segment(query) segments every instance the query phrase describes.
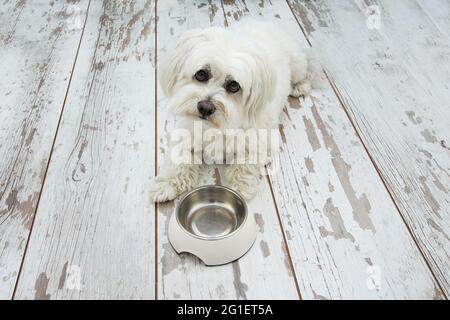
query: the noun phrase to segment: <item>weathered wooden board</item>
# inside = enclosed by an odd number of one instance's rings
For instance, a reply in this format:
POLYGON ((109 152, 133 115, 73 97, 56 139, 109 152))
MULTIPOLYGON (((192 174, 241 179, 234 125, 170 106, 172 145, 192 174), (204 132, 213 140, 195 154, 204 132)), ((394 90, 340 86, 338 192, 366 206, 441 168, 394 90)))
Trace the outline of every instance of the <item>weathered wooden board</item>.
MULTIPOLYGON (((402 299, 409 298, 442 298, 442 294, 426 264, 409 233, 373 165, 331 87, 327 85, 323 90, 313 92, 312 96, 300 102, 294 100, 286 107, 280 128, 284 143, 280 157, 280 172, 270 177, 273 185, 274 195, 282 220, 303 298, 309 299, 388 298, 402 299)), ((305 47, 309 46, 286 3, 261 1, 257 6, 254 2, 227 1, 224 6, 227 16, 238 20, 247 15, 281 20, 288 32, 305 47)))
POLYGON ((59 1, 52 4, 47 1, 10 1, 2 1, 0 11, 0 155, 0 299, 8 299, 12 297, 14 288, 27 242, 57 126, 72 70, 86 15, 88 0, 70 3, 59 1), (74 6, 79 11, 75 15, 74 6))
MULTIPOLYGON (((276 299, 298 299, 298 294, 292 268, 282 235, 276 212, 267 180, 263 178, 260 192, 249 204, 249 210, 255 217, 259 227, 259 234, 253 247, 246 255, 236 262, 223 266, 207 267, 198 259, 188 254, 176 255, 167 238, 167 225, 174 208, 174 203, 158 204, 158 299, 276 299)), ((158 53, 158 62, 184 30, 212 25, 225 26, 225 20, 220 2, 213 3, 204 1, 187 1, 180 3, 161 1, 157 5, 158 19, 157 33, 158 53)), ((158 125, 157 139, 158 143, 158 168, 163 165, 164 154, 167 150, 164 139, 175 125, 174 117, 168 114, 165 108, 166 100, 162 92, 158 91, 157 121, 158 125)), ((219 170, 207 168, 200 184, 221 183, 219 170)))
POLYGON ((19 299, 150 299, 154 297, 154 207, 148 196, 150 182, 154 169, 154 92, 155 84, 154 51, 155 1, 91 1, 88 17, 49 168, 15 297, 19 299))
POLYGON ((450 137, 450 109, 448 103, 450 96, 449 86, 450 70, 448 62, 450 51, 448 39, 414 1, 346 2, 324 1, 316 2, 290 1, 292 9, 314 47, 320 48, 320 52, 345 107, 392 195, 404 219, 445 293, 450 295, 450 208, 450 151, 448 145, 450 137), (367 18, 367 14, 379 10, 381 17, 379 29, 367 18))
POLYGON ((450 37, 450 2, 447 0, 416 0, 419 5, 434 25, 436 26, 440 33, 444 34, 448 37, 450 37))
MULTIPOLYGON (((0 299, 11 298, 19 275, 15 299, 116 298, 278 299, 363 298, 442 298, 449 293, 449 280, 450 125, 449 89, 450 71, 450 2, 441 0, 395 1, 289 1, 290 6, 283 1, 159 1, 156 9, 154 1, 69 1, 5 1, 0 5, 0 72, 0 153, 0 299), (280 158, 282 171, 262 181, 261 190, 249 206, 258 223, 260 232, 252 250, 236 263, 209 268, 191 255, 177 255, 168 243, 166 228, 175 203, 153 205, 147 197, 151 179, 167 151, 163 138, 176 125, 165 108, 166 101, 160 91, 155 92, 155 40, 160 59, 183 31, 195 27, 232 25, 245 16, 280 20, 297 40, 308 46, 298 23, 325 63, 332 85, 286 107, 280 130, 284 141, 280 158), (366 20, 372 4, 381 11, 381 29, 368 29, 366 20), (159 19, 155 36, 155 8, 159 19), (27 250, 21 272, 21 260, 27 250), (383 182, 397 204, 397 209, 383 182), (40 201, 40 190, 46 180, 40 201), (52 155, 51 149, 58 131, 52 155), (87 10, 88 19, 83 33, 87 10)), ((221 183, 221 169, 207 168, 201 184, 221 183)))

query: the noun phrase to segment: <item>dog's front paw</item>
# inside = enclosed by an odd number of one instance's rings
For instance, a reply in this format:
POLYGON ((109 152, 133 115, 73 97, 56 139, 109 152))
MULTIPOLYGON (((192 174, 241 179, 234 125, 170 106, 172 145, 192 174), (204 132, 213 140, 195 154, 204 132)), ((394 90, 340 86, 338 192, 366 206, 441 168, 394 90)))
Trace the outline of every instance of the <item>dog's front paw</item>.
POLYGON ((258 190, 259 180, 259 172, 256 166, 252 165, 232 165, 227 167, 225 171, 225 177, 228 185, 242 195, 245 199, 249 200, 253 198, 256 194, 258 190))
POLYGON ((244 199, 249 200, 253 199, 255 196, 257 192, 257 186, 253 185, 249 186, 250 185, 245 185, 245 186, 239 183, 234 183, 230 185, 230 189, 231 188, 240 194, 244 199))
POLYGON ((157 203, 164 202, 175 199, 178 195, 176 188, 175 187, 171 185, 170 180, 159 177, 157 177, 152 181, 152 186, 150 192, 150 198, 153 202, 157 203))
POLYGON ((312 89, 311 83, 308 81, 301 81, 301 82, 294 84, 290 94, 290 96, 297 98, 301 96, 305 96, 309 95, 312 89))

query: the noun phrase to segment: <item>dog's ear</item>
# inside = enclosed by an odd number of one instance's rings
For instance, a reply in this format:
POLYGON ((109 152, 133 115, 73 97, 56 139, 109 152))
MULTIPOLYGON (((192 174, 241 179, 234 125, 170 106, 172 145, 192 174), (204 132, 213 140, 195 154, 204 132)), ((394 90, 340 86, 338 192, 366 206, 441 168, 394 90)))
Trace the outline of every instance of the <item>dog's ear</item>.
POLYGON ((172 95, 174 86, 179 79, 182 68, 188 56, 192 50, 204 36, 203 30, 199 29, 193 29, 183 33, 176 43, 175 48, 166 55, 161 64, 159 81, 164 93, 168 97, 172 95))
POLYGON ((250 74, 251 87, 248 89, 246 102, 247 106, 247 115, 248 119, 252 124, 256 124, 261 113, 262 108, 264 105, 269 103, 273 100, 276 88, 276 73, 272 65, 266 60, 264 56, 259 53, 254 53, 247 63, 253 63, 250 74))

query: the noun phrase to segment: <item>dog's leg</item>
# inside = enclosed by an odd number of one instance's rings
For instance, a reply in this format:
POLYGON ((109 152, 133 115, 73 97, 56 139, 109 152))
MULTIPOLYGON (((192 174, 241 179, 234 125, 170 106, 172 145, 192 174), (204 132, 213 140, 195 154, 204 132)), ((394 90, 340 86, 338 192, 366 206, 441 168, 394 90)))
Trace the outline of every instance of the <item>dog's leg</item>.
POLYGON ((290 58, 291 78, 291 86, 292 86, 290 94, 293 97, 307 96, 312 90, 312 86, 310 78, 308 72, 308 60, 304 52, 299 49, 294 51, 296 53, 290 58))
POLYGON ((249 200, 253 198, 256 194, 258 190, 260 176, 259 166, 254 164, 237 164, 235 165, 227 165, 225 168, 225 175, 226 181, 229 186, 240 194, 246 199, 249 200))
POLYGON ((301 97, 309 95, 312 89, 312 87, 310 81, 306 79, 307 80, 303 80, 294 84, 293 85, 291 90, 290 95, 291 96, 295 98, 301 97))
POLYGON ((163 202, 172 200, 182 193, 191 189, 197 186, 201 165, 195 164, 180 164, 178 165, 171 165, 163 170, 162 174, 155 178, 152 183, 153 183, 150 191, 150 197, 153 202, 163 202))

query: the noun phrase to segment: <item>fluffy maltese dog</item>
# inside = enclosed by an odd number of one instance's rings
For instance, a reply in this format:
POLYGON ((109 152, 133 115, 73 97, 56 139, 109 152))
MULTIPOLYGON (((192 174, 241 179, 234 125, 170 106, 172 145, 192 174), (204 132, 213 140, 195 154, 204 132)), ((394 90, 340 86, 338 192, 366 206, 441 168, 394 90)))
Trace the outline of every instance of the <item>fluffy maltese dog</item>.
MULTIPOLYGON (((200 124, 202 132, 210 130, 224 134, 231 129, 278 130, 279 118, 289 95, 296 97, 307 95, 312 88, 313 73, 310 67, 310 60, 297 42, 289 36, 276 24, 259 21, 244 21, 231 28, 212 27, 204 29, 195 29, 185 32, 165 58, 159 71, 161 87, 166 97, 169 113, 176 117, 177 128, 188 132, 195 136, 194 127, 200 124)), ((173 157, 165 160, 162 170, 153 182, 150 197, 155 202, 162 202, 174 199, 182 193, 195 187, 206 159, 224 160, 225 183, 249 200, 257 193, 260 179, 260 168, 271 159, 256 163, 247 161, 255 151, 248 145, 241 149, 234 144, 229 148, 222 138, 206 146, 204 142, 194 138, 181 144, 181 150, 200 157, 200 162, 191 159, 183 162, 173 160, 174 151, 165 154, 173 157), (244 161, 226 161, 231 153, 235 154, 237 150, 245 150, 244 161)))

